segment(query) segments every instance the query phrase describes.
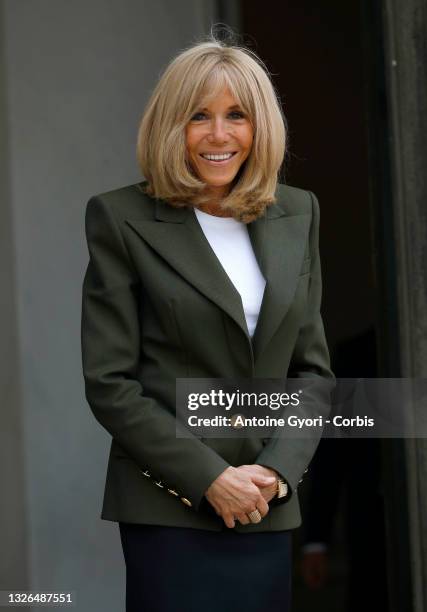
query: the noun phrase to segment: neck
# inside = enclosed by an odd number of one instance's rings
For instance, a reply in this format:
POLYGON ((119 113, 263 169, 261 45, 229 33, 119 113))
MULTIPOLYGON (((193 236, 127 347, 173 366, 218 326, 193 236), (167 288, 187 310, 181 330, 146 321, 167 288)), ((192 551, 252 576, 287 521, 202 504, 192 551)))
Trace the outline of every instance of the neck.
POLYGON ((211 215, 221 217, 231 217, 231 215, 225 211, 223 211, 217 203, 208 203, 206 204, 202 204, 197 206, 197 208, 203 212, 204 212, 211 215))
POLYGON ((209 201, 202 204, 198 205, 199 210, 208 214, 220 217, 231 217, 232 215, 228 212, 221 209, 220 201, 228 194, 229 190, 228 186, 224 186, 220 187, 211 187, 206 189, 204 193, 208 193, 211 197, 209 201))

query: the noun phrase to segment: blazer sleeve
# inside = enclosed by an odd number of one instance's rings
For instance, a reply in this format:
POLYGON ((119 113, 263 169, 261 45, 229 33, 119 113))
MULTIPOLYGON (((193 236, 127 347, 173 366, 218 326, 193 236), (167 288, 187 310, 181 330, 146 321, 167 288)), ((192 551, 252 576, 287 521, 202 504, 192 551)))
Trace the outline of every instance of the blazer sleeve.
MULTIPOLYGON (((330 368, 330 359, 320 310, 322 290, 321 265, 319 251, 319 229, 320 213, 318 201, 315 195, 309 191, 312 205, 312 221, 310 231, 311 276, 304 320, 300 328, 288 370, 288 378, 297 379, 304 379, 304 399, 296 411, 295 407, 289 414, 296 414, 301 417, 327 417, 331 409, 331 393, 336 383, 335 377, 330 368)), ((322 428, 312 428, 309 433, 305 432, 303 437, 290 436, 284 437, 282 428, 278 428, 258 456, 256 463, 270 467, 282 475, 288 485, 288 495, 280 499, 276 498, 271 502, 275 504, 287 502, 302 480, 303 475, 306 471, 320 440, 322 428)))
POLYGON ((154 398, 146 396, 137 375, 141 351, 138 306, 138 293, 144 289, 130 258, 118 224, 110 207, 99 197, 95 195, 87 204, 85 220, 86 236, 90 258, 83 281, 81 331, 82 359, 86 398, 95 417, 137 464, 143 470, 148 470, 156 478, 178 491, 191 502, 193 508, 197 511, 207 487, 230 465, 196 437, 180 438, 176 437, 176 418, 154 398))

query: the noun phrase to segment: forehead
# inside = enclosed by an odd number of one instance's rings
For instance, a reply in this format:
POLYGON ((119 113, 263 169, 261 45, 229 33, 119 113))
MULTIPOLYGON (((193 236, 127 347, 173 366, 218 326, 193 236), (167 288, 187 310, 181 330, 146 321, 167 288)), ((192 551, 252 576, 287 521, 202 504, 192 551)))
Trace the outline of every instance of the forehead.
POLYGON ((199 105, 206 108, 213 107, 236 107, 240 106, 240 102, 238 98, 234 96, 232 92, 229 87, 225 85, 221 88, 215 88, 215 90, 210 89, 206 89, 202 93, 199 99, 199 105))

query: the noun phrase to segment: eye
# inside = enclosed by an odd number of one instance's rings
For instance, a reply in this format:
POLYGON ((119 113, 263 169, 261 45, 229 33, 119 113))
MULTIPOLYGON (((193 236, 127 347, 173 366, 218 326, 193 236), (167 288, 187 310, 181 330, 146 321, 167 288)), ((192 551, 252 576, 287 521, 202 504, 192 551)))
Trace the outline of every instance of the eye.
POLYGON ((234 119, 243 119, 245 116, 243 112, 241 111, 232 111, 228 114, 234 119))
MULTIPOLYGON (((234 120, 244 119, 245 118, 245 114, 241 111, 237 110, 233 111, 230 111, 227 116, 234 120)), ((191 121, 202 121, 206 119, 208 115, 204 112, 201 111, 196 113, 191 117, 191 121)))

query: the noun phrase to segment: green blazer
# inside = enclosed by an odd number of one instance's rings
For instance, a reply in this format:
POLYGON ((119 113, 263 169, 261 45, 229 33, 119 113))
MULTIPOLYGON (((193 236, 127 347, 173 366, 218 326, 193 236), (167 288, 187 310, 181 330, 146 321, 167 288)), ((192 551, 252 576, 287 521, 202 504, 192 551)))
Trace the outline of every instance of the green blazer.
MULTIPOLYGON (((219 531, 224 525, 204 496, 207 487, 229 466, 258 463, 273 468, 287 480, 290 491, 285 501, 272 500, 268 514, 260 523, 234 527, 239 532, 284 530, 298 527, 301 521, 297 490, 318 443, 318 437, 287 440, 278 438, 214 439, 176 437, 175 404, 175 378, 268 378, 301 377, 334 382, 321 315, 321 270, 318 245, 319 229, 319 204, 311 192, 278 183, 275 204, 266 209, 266 214, 248 225, 249 236, 266 284, 261 309, 253 338, 248 333, 241 298, 207 241, 191 207, 176 209, 164 201, 153 199, 142 192, 140 183, 91 197, 86 208, 86 234, 90 258, 83 282, 81 342, 86 398, 97 420, 112 436, 101 519, 219 531)), ((319 396, 317 414, 327 414, 329 403, 319 396)))

